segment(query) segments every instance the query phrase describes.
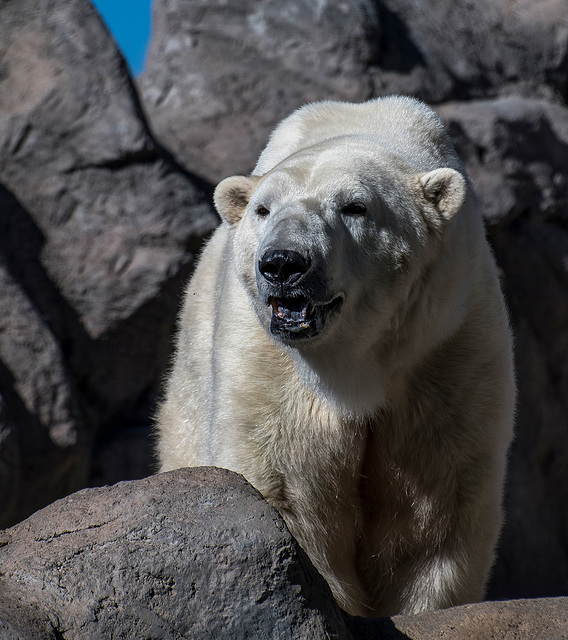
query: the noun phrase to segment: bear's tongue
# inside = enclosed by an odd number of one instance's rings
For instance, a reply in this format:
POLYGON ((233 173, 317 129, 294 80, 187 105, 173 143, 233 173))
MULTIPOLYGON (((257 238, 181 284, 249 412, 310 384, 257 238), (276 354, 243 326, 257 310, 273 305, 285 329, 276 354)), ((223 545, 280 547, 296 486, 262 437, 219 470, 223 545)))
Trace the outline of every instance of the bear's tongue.
POLYGON ((282 320, 295 322, 299 323, 308 319, 310 315, 309 303, 307 300, 299 298, 295 299, 283 299, 271 298, 270 303, 272 307, 274 316, 282 320))

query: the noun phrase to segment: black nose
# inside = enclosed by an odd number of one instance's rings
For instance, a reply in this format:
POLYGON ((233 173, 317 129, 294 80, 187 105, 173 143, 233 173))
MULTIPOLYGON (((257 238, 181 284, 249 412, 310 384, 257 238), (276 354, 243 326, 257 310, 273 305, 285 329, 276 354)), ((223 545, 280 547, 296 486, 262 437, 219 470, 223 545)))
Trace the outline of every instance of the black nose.
POLYGON ((297 252, 292 250, 270 250, 265 253, 259 261, 259 270, 266 280, 273 284, 285 285, 291 285, 295 283, 308 271, 310 265, 310 261, 297 252))

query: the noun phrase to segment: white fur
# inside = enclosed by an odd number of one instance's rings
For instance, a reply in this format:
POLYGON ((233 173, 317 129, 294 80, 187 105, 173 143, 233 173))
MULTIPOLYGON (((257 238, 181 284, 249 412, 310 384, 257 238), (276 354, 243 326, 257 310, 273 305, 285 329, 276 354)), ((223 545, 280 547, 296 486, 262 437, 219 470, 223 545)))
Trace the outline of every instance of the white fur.
POLYGON ((392 615, 456 605, 481 599, 501 521, 501 491, 512 427, 514 396, 510 333, 495 267, 466 177, 437 117, 424 105, 408 98, 383 98, 359 105, 329 102, 306 105, 277 126, 251 178, 233 177, 219 184, 214 198, 224 221, 207 246, 186 292, 175 361, 158 421, 160 470, 213 464, 240 472, 277 508, 347 611, 360 615, 392 615), (324 265, 326 286, 345 300, 319 336, 297 344, 280 342, 269 333, 271 310, 259 297, 255 271, 260 248, 282 236, 324 265), (345 216, 340 205, 351 200, 363 201, 368 209, 364 216, 345 216), (271 211, 266 217, 256 214, 259 205, 271 211))

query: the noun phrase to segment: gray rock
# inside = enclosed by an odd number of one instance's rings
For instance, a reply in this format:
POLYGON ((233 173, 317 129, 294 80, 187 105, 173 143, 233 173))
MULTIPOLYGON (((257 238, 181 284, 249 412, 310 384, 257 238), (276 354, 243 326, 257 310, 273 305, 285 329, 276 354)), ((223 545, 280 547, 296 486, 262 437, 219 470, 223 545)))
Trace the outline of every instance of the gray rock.
POLYGON ((0 429, 0 470, 13 463, 9 483, 2 487, 4 504, 17 505, 17 513, 0 513, 0 523, 14 522, 52 499, 84 485, 94 433, 134 419, 139 405, 155 394, 170 352, 170 338, 182 288, 203 239, 218 223, 196 182, 163 151, 150 134, 125 64, 107 30, 88 0, 22 0, 0 3, 0 231, 0 275, 2 282, 0 333, 0 382, 7 420, 0 429))
POLYGON ((566 257, 568 253, 568 234, 562 226, 553 222, 537 222, 524 215, 509 228, 494 233, 492 241, 499 264, 504 274, 504 288, 512 318, 516 346, 515 351, 519 392, 516 426, 516 438, 511 451, 506 506, 507 518, 501 541, 499 557, 490 594, 494 597, 528 597, 565 594, 568 586, 568 516, 566 508, 568 501, 568 441, 566 435, 568 420, 568 281, 566 277, 566 257), (561 250, 564 256, 564 272, 558 268, 558 255, 561 250))
POLYGON ((566 97, 568 72, 568 4, 562 0, 543 0, 537 4, 528 0, 512 3, 480 0, 457 3, 446 0, 423 1, 409 0, 383 0, 377 3, 381 29, 376 58, 369 71, 376 93, 410 93, 430 102, 470 99, 508 94, 566 97))
POLYGON ((568 221, 568 109, 562 105, 540 100, 512 96, 499 99, 441 104, 437 109, 445 121, 453 141, 468 170, 483 203, 485 218, 490 228, 509 226, 521 215, 537 221, 564 224, 568 221))
POLYGON ((227 3, 220 0, 158 1, 154 5, 154 30, 146 68, 139 80, 141 95, 154 130, 162 142, 191 170, 214 182, 229 174, 250 172, 271 130, 278 121, 306 102, 330 98, 357 101, 370 97, 371 89, 370 80, 365 78, 365 70, 374 55, 374 38, 379 25, 372 0, 355 0, 351 2, 296 0, 289 2, 258 2, 251 0, 227 3))
POLYGON ((287 530, 282 519, 242 477, 222 469, 186 469, 99 489, 87 489, 57 502, 3 533, 0 542, 0 618, 6 626, 26 628, 24 621, 31 611, 35 612, 29 628, 41 628, 43 636, 51 638, 232 638, 299 638, 350 638, 347 626, 326 585, 287 530))
POLYGON ((511 6, 489 0, 457 4, 443 0, 420 2, 413 0, 359 0, 352 2, 293 0, 284 3, 243 1, 227 3, 223 0, 156 0, 154 7, 154 30, 146 69, 139 80, 143 101, 156 134, 184 165, 214 183, 229 174, 249 173, 274 124, 303 103, 327 98, 355 101, 393 93, 411 94, 430 102, 513 94, 568 97, 568 5, 564 0, 524 1, 511 6))

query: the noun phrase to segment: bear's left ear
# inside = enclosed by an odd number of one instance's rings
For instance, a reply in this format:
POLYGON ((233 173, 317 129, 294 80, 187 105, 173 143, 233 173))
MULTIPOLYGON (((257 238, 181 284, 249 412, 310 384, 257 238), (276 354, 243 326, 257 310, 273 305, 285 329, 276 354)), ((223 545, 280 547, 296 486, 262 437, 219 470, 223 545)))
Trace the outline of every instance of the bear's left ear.
POLYGON ((233 176, 225 179, 218 184, 214 192, 213 198, 215 206, 221 217, 231 225, 237 224, 243 216, 251 196, 260 178, 253 176, 249 177, 245 176, 233 176))
POLYGON ((440 168, 418 176, 418 180, 423 200, 423 208, 427 224, 436 231, 442 231, 460 209, 465 199, 467 187, 464 177, 456 170, 449 168, 440 168))

